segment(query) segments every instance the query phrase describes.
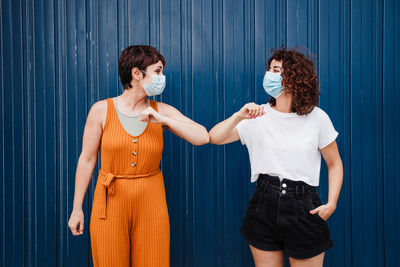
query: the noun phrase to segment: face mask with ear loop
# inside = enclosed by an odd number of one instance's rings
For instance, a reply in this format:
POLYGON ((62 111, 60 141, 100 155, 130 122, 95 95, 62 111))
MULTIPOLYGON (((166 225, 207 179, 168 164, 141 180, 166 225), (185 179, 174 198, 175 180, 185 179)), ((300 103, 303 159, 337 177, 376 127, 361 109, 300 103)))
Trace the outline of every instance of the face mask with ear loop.
MULTIPOLYGON (((149 96, 153 96, 160 95, 163 91, 165 87, 166 83, 166 77, 163 75, 154 75, 148 74, 149 75, 152 77, 152 82, 149 84, 144 84, 142 81, 142 84, 147 95, 149 96)), ((141 71, 146 74, 147 74, 146 72, 142 70, 141 71)))
POLYGON ((284 89, 281 82, 282 82, 282 78, 281 73, 275 73, 268 71, 265 74, 263 81, 263 86, 266 93, 275 98, 279 97, 284 89))

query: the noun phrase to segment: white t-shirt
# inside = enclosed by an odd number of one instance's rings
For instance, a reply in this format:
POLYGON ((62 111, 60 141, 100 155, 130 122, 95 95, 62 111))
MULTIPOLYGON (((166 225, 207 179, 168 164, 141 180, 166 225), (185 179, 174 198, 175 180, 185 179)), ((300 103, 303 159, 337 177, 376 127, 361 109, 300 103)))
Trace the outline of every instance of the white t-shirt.
POLYGON ((315 186, 319 186, 319 181, 321 161, 321 155, 320 150, 334 141, 338 135, 328 115, 319 107, 315 107, 312 112, 306 115, 299 115, 295 113, 282 113, 272 108, 269 104, 264 104, 264 109, 266 114, 255 119, 250 119, 242 120, 236 127, 242 144, 247 146, 251 167, 251 181, 254 182, 258 179, 258 174, 267 174, 280 177, 281 180, 285 178, 297 181, 302 181, 310 185, 315 186))

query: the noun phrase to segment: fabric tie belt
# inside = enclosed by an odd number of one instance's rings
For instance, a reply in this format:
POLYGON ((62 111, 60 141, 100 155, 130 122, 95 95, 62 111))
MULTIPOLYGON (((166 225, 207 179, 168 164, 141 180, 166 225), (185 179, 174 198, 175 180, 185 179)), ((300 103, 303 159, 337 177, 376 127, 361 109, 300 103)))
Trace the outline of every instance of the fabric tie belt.
POLYGON ((106 217, 106 211, 107 195, 114 195, 115 193, 115 185, 114 180, 123 178, 125 179, 142 178, 152 176, 157 174, 161 172, 161 171, 162 170, 158 169, 157 170, 150 173, 142 174, 138 174, 134 175, 130 174, 126 175, 118 175, 110 173, 108 173, 102 170, 100 170, 99 174, 99 178, 102 186, 98 189, 102 191, 100 193, 99 191, 100 203, 101 203, 100 210, 100 218, 105 219, 106 217))

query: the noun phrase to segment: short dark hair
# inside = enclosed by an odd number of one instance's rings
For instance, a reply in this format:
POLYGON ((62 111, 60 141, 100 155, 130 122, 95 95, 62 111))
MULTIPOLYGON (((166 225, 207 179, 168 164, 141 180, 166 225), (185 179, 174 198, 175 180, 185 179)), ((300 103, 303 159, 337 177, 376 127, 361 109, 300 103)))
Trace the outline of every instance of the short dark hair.
POLYGON ((118 63, 118 70, 120 78, 122 84, 124 89, 130 88, 132 79, 132 68, 136 67, 143 71, 150 65, 157 63, 160 60, 165 68, 166 63, 165 59, 157 49, 151 46, 145 45, 135 45, 126 47, 121 53, 118 63))

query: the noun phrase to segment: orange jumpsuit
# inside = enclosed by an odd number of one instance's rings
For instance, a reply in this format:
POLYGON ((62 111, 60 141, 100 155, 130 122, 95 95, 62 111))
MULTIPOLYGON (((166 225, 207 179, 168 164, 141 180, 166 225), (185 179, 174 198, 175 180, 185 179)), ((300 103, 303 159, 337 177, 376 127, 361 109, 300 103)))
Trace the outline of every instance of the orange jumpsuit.
MULTIPOLYGON (((93 205, 90 222, 90 230, 93 260, 95 267, 111 266, 160 267, 169 266, 169 254, 170 236, 169 219, 166 201, 163 177, 159 168, 163 147, 163 134, 162 125, 149 123, 143 133, 135 137, 126 132, 120 123, 112 98, 107 100, 107 116, 101 139, 101 167, 94 194, 93 205)), ((150 106, 157 110, 157 103, 152 100, 150 106)))

